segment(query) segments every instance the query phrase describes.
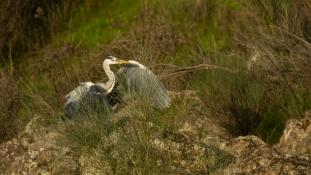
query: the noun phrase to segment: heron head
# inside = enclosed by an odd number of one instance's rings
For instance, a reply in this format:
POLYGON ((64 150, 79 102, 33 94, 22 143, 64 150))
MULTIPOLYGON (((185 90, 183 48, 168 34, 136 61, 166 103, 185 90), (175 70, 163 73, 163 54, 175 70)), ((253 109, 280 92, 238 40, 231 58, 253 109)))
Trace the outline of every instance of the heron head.
POLYGON ((104 61, 104 63, 106 63, 110 65, 111 64, 126 64, 129 62, 126 60, 119 59, 113 56, 108 56, 104 61))

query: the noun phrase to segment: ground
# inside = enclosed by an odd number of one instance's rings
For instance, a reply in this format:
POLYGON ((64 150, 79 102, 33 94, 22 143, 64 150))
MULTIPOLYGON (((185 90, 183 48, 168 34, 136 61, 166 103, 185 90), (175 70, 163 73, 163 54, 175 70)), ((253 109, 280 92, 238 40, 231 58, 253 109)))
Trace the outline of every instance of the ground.
MULTIPOLYGON (((157 137, 148 139, 147 144, 151 147, 159 154, 170 154, 168 174, 282 174, 307 174, 311 172, 311 157, 310 152, 307 148, 308 144, 300 144, 303 151, 297 152, 295 148, 289 146, 295 143, 308 143, 301 139, 288 141, 284 139, 288 132, 294 133, 296 131, 288 131, 288 129, 298 128, 297 124, 293 126, 293 121, 289 121, 280 142, 272 146, 263 142, 260 138, 251 135, 247 136, 233 137, 220 120, 209 115, 202 108, 201 102, 195 91, 185 91, 181 92, 171 92, 170 94, 173 98, 184 97, 188 100, 195 101, 190 109, 189 114, 201 115, 201 117, 190 117, 182 123, 174 134, 164 129, 157 137)), ((26 129, 15 138, 1 145, 0 150, 1 156, 0 160, 2 168, 6 174, 114 174, 111 164, 101 159, 101 150, 98 148, 81 154, 77 156, 69 145, 65 146, 59 143, 59 139, 63 139, 60 129, 65 125, 58 123, 58 128, 45 127, 40 120, 40 116, 36 116, 27 126, 26 129)), ((110 133, 108 141, 112 144, 123 138, 120 131, 117 129, 110 133)), ((125 112, 121 109, 112 120, 115 125, 126 118, 125 112)), ((305 119, 298 121, 306 127, 310 127, 310 118, 307 114, 305 119)), ((126 130, 130 130, 130 121, 126 121, 121 127, 126 130)), ((156 166, 161 167, 166 160, 160 157, 156 166)), ((120 154, 119 150, 112 147, 113 154, 120 154)), ((148 123, 149 127, 158 127, 153 123, 148 123)), ((305 135, 311 136, 307 129, 305 130, 305 135)), ((135 164, 135 159, 133 159, 133 164, 135 164)), ((133 118, 131 120, 137 120, 133 118)))

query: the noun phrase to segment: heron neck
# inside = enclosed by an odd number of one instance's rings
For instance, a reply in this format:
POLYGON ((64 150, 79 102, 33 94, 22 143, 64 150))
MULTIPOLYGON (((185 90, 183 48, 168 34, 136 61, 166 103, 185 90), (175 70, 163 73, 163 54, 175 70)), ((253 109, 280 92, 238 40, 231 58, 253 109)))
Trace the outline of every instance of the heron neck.
POLYGON ((104 63, 103 68, 109 80, 105 83, 104 84, 105 87, 104 88, 110 93, 114 87, 115 83, 115 77, 114 73, 110 70, 110 66, 109 64, 105 64, 104 63))

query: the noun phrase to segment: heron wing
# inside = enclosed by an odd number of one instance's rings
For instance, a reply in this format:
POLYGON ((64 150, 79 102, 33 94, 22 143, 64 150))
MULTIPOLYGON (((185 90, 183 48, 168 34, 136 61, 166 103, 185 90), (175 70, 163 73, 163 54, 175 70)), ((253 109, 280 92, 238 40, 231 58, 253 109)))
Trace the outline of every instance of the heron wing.
POLYGON ((84 82, 86 83, 82 83, 68 94, 66 96, 65 111, 65 115, 69 117, 78 116, 76 115, 83 114, 84 111, 88 113, 92 112, 105 111, 106 109, 110 110, 110 106, 107 102, 106 95, 107 97, 107 92, 104 88, 97 84, 95 84, 91 82, 84 82))
POLYGON ((71 117, 77 115, 79 111, 81 104, 82 100, 87 94, 89 90, 90 84, 86 83, 81 83, 79 86, 74 89, 69 93, 65 96, 66 100, 65 107, 65 114, 67 117, 71 117))
POLYGON ((166 108, 170 106, 171 100, 167 91, 162 83, 151 70, 147 69, 136 66, 123 65, 117 73, 118 76, 122 76, 126 81, 127 89, 128 92, 133 95, 137 95, 142 97, 150 102, 152 106, 159 108, 166 108))
POLYGON ((86 95, 89 90, 90 86, 85 83, 83 83, 81 84, 65 96, 66 100, 66 104, 64 105, 66 105, 72 102, 78 102, 82 100, 86 95))

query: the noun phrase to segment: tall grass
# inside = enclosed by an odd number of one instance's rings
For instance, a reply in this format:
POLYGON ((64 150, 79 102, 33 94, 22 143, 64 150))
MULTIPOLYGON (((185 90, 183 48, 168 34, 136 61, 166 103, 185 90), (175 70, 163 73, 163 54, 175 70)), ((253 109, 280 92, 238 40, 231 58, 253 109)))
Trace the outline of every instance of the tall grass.
MULTIPOLYGON (((113 116, 112 120, 107 119, 107 117, 103 116, 86 115, 80 119, 65 122, 63 127, 64 139, 66 146, 68 141, 69 145, 79 153, 80 155, 86 152, 92 153, 95 149, 99 154, 97 158, 102 166, 94 168, 104 169, 105 165, 111 168, 107 173, 120 174, 134 172, 140 172, 144 174, 148 172, 161 172, 166 168, 164 167, 157 169, 156 163, 159 158, 157 152, 150 144, 151 138, 161 137, 164 128, 176 128, 172 126, 178 124, 177 120, 174 122, 167 123, 167 120, 172 120, 173 118, 181 120, 186 111, 180 112, 180 115, 171 117, 163 114, 163 112, 157 112, 145 103, 131 100, 126 102, 128 105, 116 114, 112 114, 113 116)), ((177 110, 185 104, 179 103, 169 110, 176 114, 177 110)))
MULTIPOLYGON (((75 151, 77 157, 82 157, 88 160, 92 159, 93 163, 88 165, 97 171, 96 172, 112 174, 122 174, 126 173, 133 174, 171 174, 201 171, 204 169, 193 169, 184 167, 178 160, 184 158, 179 155, 178 151, 188 154, 186 149, 181 148, 181 146, 190 147, 194 145, 182 139, 177 136, 178 130, 183 122, 189 118, 190 103, 188 98, 180 96, 174 99, 171 107, 163 111, 152 108, 149 104, 141 101, 139 97, 125 100, 126 106, 119 111, 113 114, 111 120, 104 116, 85 115, 83 118, 78 118, 60 123, 60 131, 64 137, 59 140, 61 144, 68 146, 75 151)), ((206 173, 212 172, 226 165, 221 163, 226 159, 231 158, 223 152, 214 148, 206 148, 209 153, 200 158, 203 160, 206 167, 204 171, 206 173)))

